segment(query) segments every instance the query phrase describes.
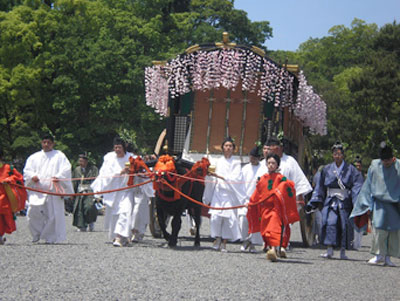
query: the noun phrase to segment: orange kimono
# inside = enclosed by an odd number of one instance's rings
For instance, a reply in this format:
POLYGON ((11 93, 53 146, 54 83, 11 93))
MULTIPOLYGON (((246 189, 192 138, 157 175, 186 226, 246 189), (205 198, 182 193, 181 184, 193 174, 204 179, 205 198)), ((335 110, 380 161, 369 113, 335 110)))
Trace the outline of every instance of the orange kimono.
POLYGON ((275 247, 280 246, 286 248, 289 242, 289 237, 288 233, 289 225, 300 220, 296 204, 296 195, 294 186, 294 182, 290 181, 280 173, 264 174, 260 179, 252 196, 249 203, 247 216, 249 224, 249 233, 260 232, 266 245, 275 247))
POLYGON ((0 236, 2 236, 6 233, 10 234, 16 230, 16 227, 14 219, 14 213, 23 210, 25 207, 25 202, 27 198, 27 194, 25 189, 19 188, 9 184, 15 183, 23 185, 23 176, 15 169, 11 166, 7 164, 0 163, 0 236))

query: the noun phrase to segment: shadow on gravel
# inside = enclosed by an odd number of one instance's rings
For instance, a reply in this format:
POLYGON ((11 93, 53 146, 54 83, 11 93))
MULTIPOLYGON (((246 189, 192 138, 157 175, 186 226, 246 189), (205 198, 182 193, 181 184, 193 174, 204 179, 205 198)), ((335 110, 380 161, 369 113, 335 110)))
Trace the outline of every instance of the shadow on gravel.
POLYGON ((180 246, 178 241, 178 245, 175 247, 169 247, 167 242, 157 241, 158 242, 151 241, 145 242, 147 241, 143 241, 140 243, 136 244, 136 243, 129 247, 151 248, 155 248, 168 249, 176 251, 201 251, 205 249, 207 249, 207 247, 184 246, 180 246))
POLYGON ((363 246, 359 249, 357 250, 353 250, 355 251, 363 253, 370 253, 370 251, 371 247, 369 246, 363 246))
POLYGON ((28 242, 24 243, 8 243, 1 247, 19 247, 17 246, 24 247, 34 247, 41 246, 39 247, 47 246, 51 247, 52 246, 87 246, 91 244, 87 243, 47 243, 43 242, 37 243, 28 242))
MULTIPOLYGON (((194 240, 193 236, 179 236, 178 240, 188 241, 192 241, 194 244, 194 240)), ((213 242, 214 240, 214 238, 208 237, 201 237, 200 241, 203 242, 213 242)))
POLYGON ((362 259, 351 259, 353 258, 345 259, 345 260, 338 258, 340 257, 335 258, 335 257, 328 259, 319 257, 321 258, 318 258, 322 261, 335 261, 352 262, 366 262, 366 260, 362 259))
POLYGON ((286 259, 278 259, 279 264, 280 263, 291 264, 298 264, 309 265, 313 265, 314 263, 312 262, 299 260, 288 258, 286 259))
POLYGON ((391 267, 381 264, 378 265, 374 265, 368 264, 368 261, 365 261, 365 265, 372 268, 380 268, 391 269, 389 270, 394 269, 400 269, 400 266, 391 267))
POLYGON ((293 264, 311 265, 315 264, 312 262, 301 260, 299 260, 295 258, 291 258, 281 259, 279 257, 277 262, 272 262, 264 257, 265 258, 257 258, 257 260, 267 262, 276 263, 293 264))
POLYGON ((206 247, 202 247, 186 246, 178 246, 174 248, 170 248, 171 250, 178 251, 184 251, 182 252, 188 251, 192 252, 203 251, 211 248, 206 247))
POLYGON ((88 243, 74 243, 70 242, 66 243, 51 243, 42 242, 38 243, 29 243, 25 245, 32 246, 66 246, 88 246, 92 244, 88 243))
POLYGON ((304 248, 303 242, 297 241, 290 241, 290 248, 304 248))

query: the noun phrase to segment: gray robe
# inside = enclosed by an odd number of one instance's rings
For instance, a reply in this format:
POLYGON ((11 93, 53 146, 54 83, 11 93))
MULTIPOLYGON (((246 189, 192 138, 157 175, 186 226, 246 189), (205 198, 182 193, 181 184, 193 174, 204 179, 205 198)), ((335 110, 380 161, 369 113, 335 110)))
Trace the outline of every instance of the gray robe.
MULTIPOLYGON (((97 218, 97 209, 94 204, 94 196, 76 196, 74 201, 73 220, 73 226, 80 228, 85 228, 91 223, 95 222, 97 218)), ((94 179, 98 175, 98 171, 97 166, 89 165, 85 168, 84 172, 80 166, 75 168, 72 175, 73 178, 79 178, 82 180, 74 180, 74 189, 76 193, 80 193, 93 192, 90 186, 94 179), (85 178, 94 178, 92 179, 85 180, 85 178)))
POLYGON ((324 245, 331 246, 339 246, 345 248, 350 248, 350 242, 353 238, 353 228, 349 221, 349 216, 353 207, 353 203, 356 199, 363 183, 363 179, 361 173, 353 166, 344 162, 343 168, 339 175, 335 175, 335 162, 324 167, 317 182, 311 199, 309 203, 314 207, 321 207, 322 219, 322 226, 321 241, 324 245), (347 191, 347 195, 344 199, 328 194, 329 189, 340 189, 338 177, 347 191))

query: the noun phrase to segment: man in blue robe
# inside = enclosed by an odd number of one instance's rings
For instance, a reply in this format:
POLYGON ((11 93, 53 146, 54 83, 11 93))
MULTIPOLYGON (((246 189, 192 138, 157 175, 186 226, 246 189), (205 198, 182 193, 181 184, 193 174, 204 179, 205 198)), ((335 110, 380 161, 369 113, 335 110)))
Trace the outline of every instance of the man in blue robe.
POLYGON ((390 261, 390 256, 400 257, 400 160, 394 157, 392 149, 384 141, 380 145, 380 159, 373 160, 368 170, 367 178, 358 197, 351 215, 355 222, 356 226, 361 227, 368 221, 368 215, 372 214, 373 236, 371 251, 375 256, 368 261, 369 264, 376 265, 382 263, 388 266, 396 266, 390 261))
POLYGON ((325 166, 322 170, 311 199, 306 206, 306 211, 309 211, 321 208, 322 220, 321 243, 327 246, 327 252, 321 255, 324 258, 333 258, 333 247, 340 247, 340 259, 347 259, 345 253, 345 249, 350 247, 350 242, 353 237, 353 228, 348 220, 355 201, 363 183, 362 175, 353 165, 349 164, 344 161, 344 151, 341 143, 337 142, 332 148, 332 153, 334 162, 325 166))

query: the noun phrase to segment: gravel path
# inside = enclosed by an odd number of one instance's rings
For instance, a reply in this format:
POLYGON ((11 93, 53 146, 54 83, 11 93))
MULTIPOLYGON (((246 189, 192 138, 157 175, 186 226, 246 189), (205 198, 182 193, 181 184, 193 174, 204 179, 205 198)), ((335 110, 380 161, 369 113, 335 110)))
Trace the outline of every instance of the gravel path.
POLYGON ((399 267, 368 266, 365 261, 370 258, 369 249, 371 242, 371 235, 363 236, 363 246, 361 251, 348 251, 349 261, 321 259, 318 255, 324 251, 320 248, 305 249, 301 245, 300 231, 297 224, 293 227, 291 244, 293 248, 288 254, 288 258, 275 263, 267 261, 259 246, 257 254, 240 253, 240 244, 228 244, 228 253, 217 252, 211 249, 212 241, 209 237, 209 219, 203 219, 202 238, 202 245, 200 249, 193 249, 193 239, 189 236, 187 224, 184 220, 177 249, 169 249, 163 239, 154 239, 148 231, 142 243, 123 248, 115 248, 108 242, 107 233, 103 232, 103 217, 99 216, 95 232, 78 233, 72 225, 72 218, 67 216, 67 240, 65 244, 51 245, 31 243, 31 238, 25 217, 17 217, 17 232, 7 237, 6 245, 0 247, 0 300, 304 300, 400 300, 400 261, 397 257, 392 260, 399 267))

